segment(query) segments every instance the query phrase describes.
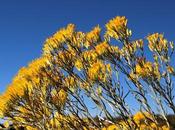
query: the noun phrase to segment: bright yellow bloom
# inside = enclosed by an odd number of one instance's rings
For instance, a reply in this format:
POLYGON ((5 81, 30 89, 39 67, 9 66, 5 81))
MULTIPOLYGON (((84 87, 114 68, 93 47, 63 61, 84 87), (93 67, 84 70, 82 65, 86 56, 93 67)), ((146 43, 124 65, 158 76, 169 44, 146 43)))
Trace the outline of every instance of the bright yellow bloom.
POLYGON ((168 49, 168 41, 164 38, 163 34, 155 33, 156 34, 149 35, 147 38, 148 42, 149 42, 148 46, 151 51, 156 51, 160 52, 168 49))
POLYGON ((140 63, 136 65, 135 70, 136 75, 138 75, 138 77, 146 78, 147 77, 153 77, 159 79, 160 79, 159 65, 155 63, 156 64, 154 64, 150 62, 142 62, 144 63, 140 63))
POLYGON ((98 80, 105 81, 107 77, 108 74, 111 74, 111 69, 109 64, 107 65, 105 65, 102 61, 98 61, 93 64, 92 65, 89 69, 88 71, 88 75, 91 80, 98 80))
POLYGON ((75 54, 71 52, 65 51, 60 51, 55 59, 56 63, 58 66, 63 67, 66 65, 68 67, 72 67, 73 65, 73 63, 75 59, 75 54))
POLYGON ((98 55, 101 55, 108 52, 110 48, 109 44, 107 42, 103 42, 101 43, 96 46, 95 45, 95 49, 98 55))
POLYGON ((77 61, 76 59, 75 66, 80 72, 82 68, 83 70, 83 64, 81 60, 79 58, 77 61))
MULTIPOLYGON (((19 96, 23 96, 24 94, 24 90, 27 89, 29 90, 29 92, 35 87, 40 85, 40 80, 43 79, 43 82, 45 78, 46 79, 43 74, 44 72, 42 71, 44 67, 48 66, 51 63, 49 63, 47 58, 45 57, 41 57, 31 62, 28 66, 29 67, 24 67, 19 70, 18 74, 14 77, 13 81, 7 88, 5 92, 2 96, 2 98, 0 98, 1 110, 2 112, 6 107, 6 105, 10 99, 14 96, 18 95, 19 96)), ((45 81, 46 84, 46 81, 49 82, 47 78, 45 81)), ((43 84, 44 86, 44 83, 43 84)))
POLYGON ((88 50, 90 51, 85 51, 82 53, 82 57, 87 61, 91 63, 92 62, 96 61, 98 56, 95 50, 88 50))
POLYGON ((137 112, 134 116, 133 118, 135 122, 139 125, 141 124, 139 123, 145 122, 143 121, 147 119, 145 118, 149 118, 152 119, 152 117, 149 113, 145 112, 137 112))
POLYGON ((66 28, 63 28, 61 29, 57 32, 51 37, 47 39, 46 39, 43 49, 43 53, 44 55, 49 54, 55 49, 57 49, 57 50, 68 40, 72 40, 72 37, 75 29, 75 25, 71 24, 68 24, 66 28))
POLYGON ((73 88, 77 85, 76 82, 77 81, 75 77, 69 76, 67 76, 64 80, 64 82, 65 86, 69 88, 73 88))
POLYGON ((151 62, 146 62, 148 63, 143 64, 143 66, 138 64, 136 66, 136 74, 137 74, 144 77, 148 75, 150 71, 151 73, 153 71, 152 64, 151 62))
POLYGON ((171 130, 168 126, 164 125, 162 128, 162 130, 171 130))
POLYGON ((86 35, 86 40, 84 44, 85 47, 87 48, 95 43, 96 43, 100 40, 100 36, 101 28, 98 26, 95 27, 91 30, 93 31, 88 32, 86 35))
POLYGON ((22 107, 24 106, 20 107, 17 109, 21 112, 19 113, 28 114, 31 112, 27 110, 26 107, 22 107))
POLYGON ((71 40, 71 43, 68 44, 70 44, 75 47, 76 47, 80 48, 82 44, 83 42, 84 44, 85 38, 85 34, 82 32, 74 32, 71 40))
POLYGON ((115 125, 111 125, 106 129, 109 130, 117 130, 119 128, 115 125))
POLYGON ((128 31, 127 26, 127 20, 123 15, 122 17, 118 16, 114 18, 107 23, 106 26, 107 31, 106 31, 105 35, 116 39, 118 40, 118 39, 126 37, 128 34, 128 36, 132 34, 130 33, 132 32, 128 31))

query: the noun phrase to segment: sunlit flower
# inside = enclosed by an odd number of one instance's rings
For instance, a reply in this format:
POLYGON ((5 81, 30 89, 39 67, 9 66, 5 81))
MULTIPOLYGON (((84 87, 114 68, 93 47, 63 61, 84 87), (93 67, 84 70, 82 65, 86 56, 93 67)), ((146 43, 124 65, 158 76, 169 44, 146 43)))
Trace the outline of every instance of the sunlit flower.
POLYGON ((152 118, 151 114, 150 114, 146 112, 137 112, 134 116, 133 118, 135 122, 139 125, 142 125, 140 124, 145 122, 145 119, 146 121, 149 117, 149 119, 153 119, 152 118))
POLYGON ((54 91, 53 89, 51 93, 53 102, 57 104, 57 103, 61 103, 59 104, 60 106, 64 104, 66 100, 68 95, 65 91, 65 90, 62 89, 58 91, 54 89, 54 91))
POLYGON ((100 39, 100 34, 101 28, 98 26, 95 27, 91 30, 93 31, 88 32, 86 35, 86 40, 84 44, 85 47, 87 48, 95 43, 97 43, 100 39))
POLYGON ((163 34, 155 33, 156 34, 152 34, 147 37, 148 42, 148 46, 151 51, 156 51, 160 52, 164 51, 168 49, 168 41, 164 38, 163 34))
POLYGON ((98 55, 101 55, 108 52, 110 48, 109 44, 107 42, 103 42, 101 43, 96 46, 95 45, 95 49, 98 55))
POLYGON ((62 45, 66 43, 67 40, 71 40, 75 29, 75 25, 71 24, 68 24, 66 28, 63 28, 61 29, 57 32, 51 37, 47 39, 46 39, 43 49, 43 53, 44 55, 49 54, 55 49, 57 49, 58 50, 62 45))
POLYGON ((136 65, 135 70, 136 75, 138 75, 138 77, 146 78, 147 77, 153 77, 159 79, 160 79, 159 65, 156 63, 154 64, 150 62, 143 62, 141 65, 141 63, 136 65))
POLYGON ((107 23, 106 26, 107 32, 106 30, 105 36, 107 36, 117 39, 117 40, 125 37, 128 35, 129 37, 131 34, 131 30, 130 32, 127 28, 127 20, 123 15, 122 17, 118 16, 114 18, 107 23))
POLYGON ((104 82, 105 80, 106 82, 107 75, 111 73, 111 69, 109 64, 107 65, 106 65, 102 62, 100 61, 98 61, 93 64, 92 65, 89 69, 88 71, 88 75, 91 80, 100 80, 104 82))
POLYGON ((93 62, 96 61, 98 56, 95 50, 88 50, 90 51, 85 51, 82 53, 82 57, 87 61, 89 62, 93 62))
POLYGON ((75 66, 80 72, 83 67, 83 64, 81 60, 79 59, 77 59, 75 63, 75 66))

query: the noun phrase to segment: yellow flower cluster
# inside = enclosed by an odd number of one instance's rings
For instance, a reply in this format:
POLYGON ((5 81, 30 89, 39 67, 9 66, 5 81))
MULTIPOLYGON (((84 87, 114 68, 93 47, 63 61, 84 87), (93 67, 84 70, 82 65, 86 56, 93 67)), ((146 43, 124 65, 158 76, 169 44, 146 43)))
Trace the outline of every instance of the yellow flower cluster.
POLYGON ((51 91, 52 99, 52 101, 56 104, 60 103, 59 104, 61 107, 64 103, 65 105, 65 102, 67 98, 68 95, 65 90, 62 89, 58 91, 54 89, 51 91))
MULTIPOLYGON (((106 25, 106 32, 102 39, 100 35, 101 29, 99 26, 94 27, 91 32, 84 33, 75 31, 75 25, 71 24, 67 25, 67 27, 61 29, 45 41, 43 48, 43 56, 31 62, 27 67, 21 68, 17 75, 16 75, 4 94, 0 95, 0 116, 3 116, 3 112, 7 106, 8 102, 13 98, 11 97, 17 95, 20 97, 25 96, 24 93, 27 88, 31 97, 35 97, 34 101, 36 105, 46 104, 46 106, 40 107, 36 110, 43 109, 42 114, 40 110, 39 113, 41 119, 43 114, 50 118, 46 125, 49 129, 62 129, 61 122, 69 123, 69 120, 76 120, 76 117, 67 117, 57 112, 54 107, 51 111, 50 106, 55 106, 61 109, 65 104, 70 95, 67 92, 68 89, 74 93, 78 86, 83 89, 89 89, 91 86, 98 95, 103 95, 103 89, 99 86, 94 85, 95 80, 103 82, 109 81, 113 84, 112 71, 112 67, 117 67, 115 69, 120 69, 125 70, 128 66, 131 70, 130 76, 127 72, 128 77, 137 82, 139 78, 146 79, 154 78, 160 80, 161 76, 159 69, 160 68, 158 64, 159 60, 157 54, 154 58, 154 63, 145 60, 144 58, 138 59, 137 64, 133 67, 137 56, 137 52, 141 55, 138 51, 143 50, 143 40, 130 41, 131 32, 127 27, 127 18, 118 16, 110 20, 106 25), (110 37, 123 42, 123 47, 113 46, 110 43, 110 37), (115 58, 120 60, 113 66, 110 64, 115 62, 115 58), (50 102, 45 101, 47 97, 50 102), (37 94, 33 95, 37 90, 37 94), (78 76, 83 75, 82 78, 78 76)), ((146 37, 149 43, 148 45, 151 51, 163 52, 168 49, 168 42, 162 34, 155 33, 146 37)), ((150 130, 155 129, 159 130, 159 127, 154 122, 150 122, 150 126, 146 125, 147 120, 145 116, 151 118, 152 116, 147 113, 144 114, 140 112, 133 116, 133 119, 141 130, 144 129, 150 130)), ((31 114, 27 106, 23 105, 16 108, 23 114, 31 114)), ((113 124, 101 130, 117 130, 119 129, 118 125, 113 124)), ((166 71, 171 74, 175 73, 173 67, 167 66, 166 71)), ((123 130, 128 130, 129 129, 124 121, 118 123, 120 123, 123 130)), ((26 120, 22 117, 15 116, 15 119, 20 122, 26 120)), ((166 130, 169 128, 164 125, 160 127, 166 130)), ((29 126, 27 129, 36 129, 29 126)), ((170 48, 174 48, 173 43, 170 48)), ((130 124, 131 120, 128 121, 130 124)))
POLYGON ((52 58, 54 59, 56 64, 60 67, 64 68, 65 67, 72 67, 75 61, 75 57, 76 53, 75 55, 74 51, 60 51, 57 55, 52 58))
POLYGON ((136 75, 138 72, 138 75, 141 75, 143 77, 147 77, 148 76, 149 78, 149 75, 155 76, 156 78, 160 79, 160 74, 158 64, 153 64, 150 62, 146 62, 143 66, 142 70, 140 65, 136 65, 136 75))
POLYGON ((98 56, 95 50, 91 50, 87 51, 84 51, 82 54, 83 59, 84 59, 89 62, 93 62, 96 61, 98 56))
POLYGON ((122 39, 127 36, 130 36, 131 34, 131 30, 130 32, 127 28, 127 20, 123 15, 122 17, 118 16, 114 18, 107 23, 106 26, 107 31, 106 31, 105 35, 113 38, 118 39, 116 40, 122 39))
POLYGON ((80 48, 82 44, 83 47, 82 43, 84 43, 85 39, 85 34, 82 32, 74 32, 74 34, 72 36, 71 42, 68 44, 72 44, 70 45, 80 48))
POLYGON ((43 80, 46 80, 45 83, 49 81, 48 80, 47 78, 44 78, 44 72, 41 70, 48 65, 49 65, 48 59, 45 57, 41 57, 31 62, 28 66, 29 67, 24 67, 19 70, 18 74, 14 77, 13 81, 7 88, 5 92, 5 93, 2 94, 0 100, 0 109, 3 111, 6 107, 6 105, 11 98, 16 95, 21 96, 25 95, 24 94, 24 90, 27 88, 29 91, 33 89, 33 87, 39 86, 41 77, 43 77, 43 80))
POLYGON ((71 76, 67 76, 64 80, 64 85, 69 88, 75 88, 77 84, 75 83, 77 83, 77 79, 75 77, 71 76))
POLYGON ((111 74, 111 68, 110 64, 105 64, 101 61, 98 61, 93 64, 92 65, 89 69, 88 71, 88 75, 90 79, 94 81, 95 80, 99 80, 105 82, 107 78, 108 74, 111 74))
POLYGON ((72 38, 73 32, 74 34, 75 26, 72 24, 68 24, 66 28, 63 28, 61 29, 57 32, 51 37, 47 39, 46 40, 43 48, 43 52, 44 56, 45 54, 49 54, 55 49, 57 49, 61 47, 67 40, 71 40, 72 38))
POLYGON ((146 112, 142 113, 144 112, 137 112, 133 117, 134 121, 138 124, 140 124, 144 122, 144 119, 145 121, 147 117, 148 118, 152 120, 153 116, 152 118, 152 115, 146 112))
MULTIPOLYGON (((47 121, 46 127, 47 125, 47 129, 51 130, 52 129, 57 130, 61 130, 63 126, 62 126, 64 121, 65 123, 66 121, 66 117, 64 115, 60 114, 57 112, 55 112, 54 115, 53 119, 52 117, 51 119, 48 123, 47 121)), ((65 126, 64 127, 65 129, 65 126)))
POLYGON ((163 34, 155 33, 156 34, 149 35, 147 38, 149 44, 148 45, 149 49, 152 51, 156 51, 160 52, 166 50, 168 50, 168 41, 164 38, 163 34))
POLYGON ((144 129, 153 130, 151 129, 160 130, 170 130, 170 128, 167 128, 169 127, 165 125, 167 124, 162 125, 161 122, 159 122, 160 126, 155 123, 152 115, 146 112, 137 112, 134 116, 133 118, 136 123, 140 129, 141 130, 146 130, 144 129))
POLYGON ((101 28, 98 26, 95 27, 91 30, 93 31, 88 32, 86 35, 86 40, 84 44, 84 45, 87 49, 90 45, 91 46, 96 43, 100 40, 100 36, 101 28))
POLYGON ((82 68, 83 70, 83 61, 81 59, 77 59, 75 62, 75 66, 80 72, 82 68))
POLYGON ((101 55, 108 52, 110 48, 110 46, 107 42, 103 42, 101 43, 96 46, 95 45, 95 49, 98 55, 101 55))
MULTIPOLYGON (((161 123, 158 125, 156 125, 152 120, 151 122, 152 118, 152 115, 146 112, 142 113, 143 112, 139 112, 137 113, 133 116, 133 118, 134 120, 137 125, 137 126, 136 130, 170 130, 170 128, 165 124, 161 124, 161 123)), ((104 130, 126 130, 130 129, 126 123, 127 122, 121 121, 117 123, 119 124, 118 125, 112 124, 114 125, 109 125, 108 127, 101 129, 104 130)), ((134 123, 132 126, 134 127, 134 123)))
POLYGON ((152 64, 154 63, 148 62, 144 62, 136 64, 135 71, 136 72, 131 72, 131 73, 130 75, 133 80, 136 79, 137 79, 137 77, 145 78, 152 77, 153 77, 159 80, 160 78, 159 65, 156 63, 152 64))
POLYGON ((61 51, 58 55, 58 60, 60 60, 62 62, 66 63, 68 60, 72 59, 73 56, 72 53, 70 53, 65 51, 61 51))

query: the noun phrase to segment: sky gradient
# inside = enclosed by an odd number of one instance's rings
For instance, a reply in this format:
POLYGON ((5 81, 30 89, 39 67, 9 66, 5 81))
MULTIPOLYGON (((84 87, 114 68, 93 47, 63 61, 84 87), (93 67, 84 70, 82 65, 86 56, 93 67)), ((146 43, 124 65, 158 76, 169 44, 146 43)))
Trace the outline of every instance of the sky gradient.
POLYGON ((123 15, 127 17, 129 24, 129 28, 131 28, 133 33, 133 39, 143 38, 149 34, 149 33, 160 32, 164 33, 166 38, 171 41, 175 41, 175 7, 175 0, 134 0, 89 0, 85 1, 79 0, 24 0, 1 0, 0 3, 0 70, 0 93, 4 91, 7 86, 18 71, 22 66, 26 66, 31 60, 36 58, 40 56, 42 51, 42 47, 45 40, 48 36, 50 36, 60 28, 67 25, 68 23, 72 23, 76 24, 78 30, 87 31, 91 30, 95 26, 99 24, 103 29, 108 20, 118 15, 123 15))

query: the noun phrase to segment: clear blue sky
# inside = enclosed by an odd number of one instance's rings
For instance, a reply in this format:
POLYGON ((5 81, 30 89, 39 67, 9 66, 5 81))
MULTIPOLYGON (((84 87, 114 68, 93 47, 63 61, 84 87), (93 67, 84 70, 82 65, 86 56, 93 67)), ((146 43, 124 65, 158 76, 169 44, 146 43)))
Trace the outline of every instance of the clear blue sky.
POLYGON ((169 40, 175 40, 175 0, 85 0, 87 1, 79 0, 0 0, 0 92, 4 91, 6 87, 11 81, 13 77, 21 67, 27 65, 31 60, 40 56, 43 43, 46 38, 54 33, 58 29, 64 26, 69 23, 75 23, 77 26, 77 28, 83 31, 88 31, 94 26, 98 24, 103 28, 107 21, 117 15, 124 15, 128 18, 129 22, 129 26, 133 31, 133 38, 140 38, 145 37, 148 33, 159 32, 163 32, 168 39, 169 40))

